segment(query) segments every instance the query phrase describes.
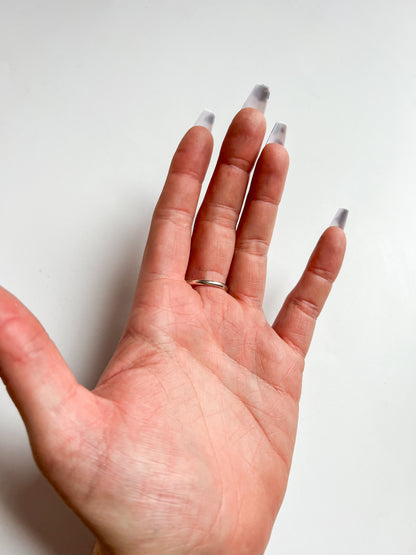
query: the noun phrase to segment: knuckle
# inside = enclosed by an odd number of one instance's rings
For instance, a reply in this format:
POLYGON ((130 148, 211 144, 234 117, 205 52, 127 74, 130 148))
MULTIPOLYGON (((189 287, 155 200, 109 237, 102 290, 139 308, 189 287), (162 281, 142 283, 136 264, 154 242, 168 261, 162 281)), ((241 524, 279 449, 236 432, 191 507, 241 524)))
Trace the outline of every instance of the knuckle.
POLYGON ((180 169, 172 169, 170 172, 170 177, 175 177, 179 179, 181 179, 185 178, 190 179, 199 183, 201 180, 201 176, 200 172, 199 172, 192 167, 188 166, 189 167, 184 167, 180 169))
POLYGON ((257 238, 251 238, 247 239, 243 239, 239 241, 235 249, 236 253, 240 253, 247 254, 254 257, 263 259, 267 257, 269 247, 269 243, 263 239, 257 238))
POLYGON ((171 206, 173 207, 156 207, 154 214, 154 219, 157 221, 166 221, 171 222, 177 226, 182 227, 188 228, 191 224, 193 220, 193 215, 190 211, 185 208, 177 207, 171 206))
POLYGON ((234 155, 229 157, 221 162, 223 164, 231 168, 235 169, 240 172, 243 172, 247 174, 251 171, 252 166, 253 162, 245 158, 234 155))
POLYGON ((318 266, 312 266, 309 268, 309 272, 315 276, 326 281, 327 282, 331 284, 334 282, 336 276, 335 276, 334 272, 331 271, 325 268, 318 266))
POLYGON ((320 309, 318 305, 312 301, 296 296, 294 296, 291 300, 292 305, 299 310, 305 315, 309 318, 316 320, 320 313, 320 309))
POLYGON ((238 220, 239 212, 232 204, 224 203, 226 202, 211 201, 206 208, 205 214, 202 215, 201 219, 207 222, 214 223, 226 228, 230 228, 234 229, 238 220))

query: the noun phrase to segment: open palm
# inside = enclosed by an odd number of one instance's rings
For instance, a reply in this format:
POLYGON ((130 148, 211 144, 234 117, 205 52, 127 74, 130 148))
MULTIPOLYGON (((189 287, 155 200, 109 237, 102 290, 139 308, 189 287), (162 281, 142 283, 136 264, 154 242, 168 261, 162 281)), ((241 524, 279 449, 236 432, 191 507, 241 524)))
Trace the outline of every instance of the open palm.
POLYGON ((191 127, 179 145, 154 215, 135 297, 126 329, 113 357, 93 391, 80 387, 44 330, 31 313, 7 291, 0 289, 0 373, 26 424, 36 462, 61 495, 97 536, 96 553, 137 554, 258 554, 263 553, 286 488, 295 438, 304 358, 312 336, 314 324, 340 268, 345 248, 345 234, 337 227, 328 228, 320 240, 301 279, 287 299, 272 327, 266 322, 262 309, 266 270, 266 257, 288 166, 287 153, 281 145, 270 143, 264 148, 257 163, 243 211, 245 191, 264 136, 266 122, 260 111, 246 107, 235 116, 226 137, 208 190, 194 223, 199 193, 212 152, 212 136, 204 126, 191 127), (229 291, 209 286, 191 286, 186 280, 205 279, 227 283, 229 291))

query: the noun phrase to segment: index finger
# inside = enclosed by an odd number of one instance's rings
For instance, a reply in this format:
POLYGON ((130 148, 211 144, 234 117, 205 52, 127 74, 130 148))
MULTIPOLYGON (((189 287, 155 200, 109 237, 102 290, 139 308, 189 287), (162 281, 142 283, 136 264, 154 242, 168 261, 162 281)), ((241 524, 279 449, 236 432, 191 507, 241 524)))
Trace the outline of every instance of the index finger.
POLYGON ((187 132, 181 141, 174 155, 165 184, 155 209, 143 258, 140 277, 184 279, 189 256, 192 226, 201 188, 211 157, 213 146, 213 139, 210 131, 205 126, 196 125, 187 132))

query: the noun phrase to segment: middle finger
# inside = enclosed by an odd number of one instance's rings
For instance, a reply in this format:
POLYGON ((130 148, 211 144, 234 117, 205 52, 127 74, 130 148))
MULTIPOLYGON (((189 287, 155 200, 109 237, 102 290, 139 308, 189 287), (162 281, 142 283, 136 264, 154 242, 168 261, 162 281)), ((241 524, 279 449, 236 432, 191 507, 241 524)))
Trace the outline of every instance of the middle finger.
MULTIPOLYGON (((202 279, 218 281, 225 283, 234 253, 236 231, 236 227, 244 199, 249 177, 258 154, 265 134, 266 124, 263 114, 259 109, 247 107, 242 109, 235 117, 230 126, 223 142, 218 161, 205 196, 195 221, 190 253, 187 275, 187 280, 202 279)), ((259 90, 257 86, 258 94, 268 95, 268 89, 264 87, 259 90)))

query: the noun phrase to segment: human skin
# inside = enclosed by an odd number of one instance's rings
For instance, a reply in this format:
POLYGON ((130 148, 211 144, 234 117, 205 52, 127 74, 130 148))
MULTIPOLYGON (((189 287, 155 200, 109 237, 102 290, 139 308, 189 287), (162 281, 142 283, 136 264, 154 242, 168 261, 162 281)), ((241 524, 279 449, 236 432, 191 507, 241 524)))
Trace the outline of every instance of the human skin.
POLYGON ((226 136, 205 198, 193 225, 200 190, 212 152, 212 135, 205 127, 195 126, 184 136, 174 156, 163 191, 155 209, 132 308, 120 344, 92 392, 79 385, 40 323, 13 295, 0 287, 0 374, 25 423, 36 463, 53 486, 96 536, 95 555, 183 554, 254 555, 263 553, 285 493, 295 441, 304 361, 318 316, 339 271, 345 251, 345 232, 332 225, 323 233, 299 281, 286 300, 272 326, 267 323, 262 308, 266 274, 266 258, 288 167, 287 151, 279 144, 266 144, 256 165, 241 219, 237 224, 251 172, 260 149, 266 127, 263 113, 247 107, 236 115, 226 136), (189 285, 186 280, 201 278, 227 282, 229 290, 189 285))

